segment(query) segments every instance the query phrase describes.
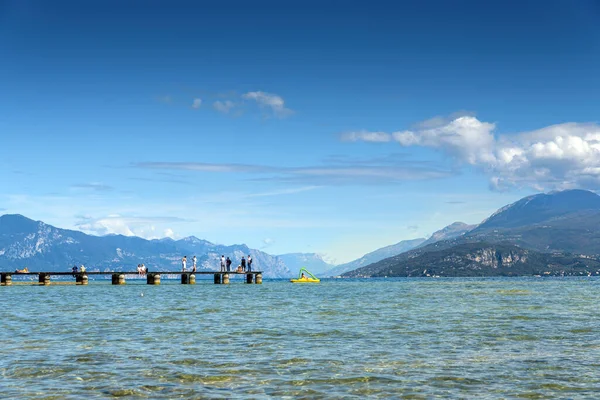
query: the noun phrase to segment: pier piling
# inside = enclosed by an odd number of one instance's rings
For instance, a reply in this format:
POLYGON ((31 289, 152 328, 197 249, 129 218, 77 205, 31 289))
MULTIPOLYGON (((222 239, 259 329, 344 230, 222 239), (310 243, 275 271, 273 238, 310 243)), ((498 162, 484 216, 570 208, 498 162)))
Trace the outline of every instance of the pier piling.
POLYGON ((256 274, 255 279, 255 284, 262 284, 262 274, 258 273, 260 274, 256 274))
POLYGON ((160 285, 160 274, 149 273, 147 276, 147 284, 152 285, 160 285))
POLYGON ((42 285, 50 285, 50 275, 45 273, 40 273, 39 276, 39 284, 42 285))
POLYGON ((251 284, 253 283, 253 279, 254 275, 252 274, 246 274, 246 282, 247 284, 251 284))
POLYGON ((221 278, 221 274, 217 273, 215 273, 214 276, 214 284, 220 284, 222 283, 221 278))
POLYGON ((11 286, 12 284, 12 276, 9 274, 1 274, 0 277, 0 284, 4 285, 5 286, 11 286))
POLYGON ((225 284, 229 284, 230 282, 230 278, 229 274, 224 274, 222 278, 222 283, 225 284))
POLYGON ((116 273, 118 274, 112 274, 112 284, 115 285, 124 285, 125 283, 125 275, 121 273, 116 273))
POLYGON ((181 284, 195 284, 196 282, 196 278, 194 274, 188 273, 182 273, 181 278, 181 284))

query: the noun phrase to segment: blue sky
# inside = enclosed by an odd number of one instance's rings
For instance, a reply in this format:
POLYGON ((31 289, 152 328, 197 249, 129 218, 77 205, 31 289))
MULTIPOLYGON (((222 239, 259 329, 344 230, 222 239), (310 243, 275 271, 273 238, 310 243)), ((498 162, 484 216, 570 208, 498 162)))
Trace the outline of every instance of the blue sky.
POLYGON ((220 244, 244 243, 271 253, 317 252, 336 262, 350 261, 374 249, 406 239, 426 236, 454 221, 478 223, 496 209, 531 193, 576 187, 598 190, 600 173, 600 129, 598 125, 600 97, 600 2, 566 1, 274 2, 91 1, 87 2, 0 0, 0 212, 18 213, 58 226, 98 234, 117 233, 153 237, 194 235, 220 244))

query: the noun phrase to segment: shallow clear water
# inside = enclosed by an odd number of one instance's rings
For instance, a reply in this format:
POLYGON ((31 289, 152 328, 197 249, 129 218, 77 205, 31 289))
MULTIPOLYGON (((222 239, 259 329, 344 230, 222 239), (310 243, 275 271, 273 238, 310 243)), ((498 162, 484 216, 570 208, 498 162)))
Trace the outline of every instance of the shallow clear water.
POLYGON ((168 398, 355 397, 430 398, 435 397, 500 398, 597 398, 600 391, 600 280, 591 278, 449 279, 324 280, 318 285, 295 285, 285 281, 266 281, 261 285, 245 285, 238 281, 226 286, 204 281, 189 286, 166 281, 159 286, 148 286, 139 281, 113 287, 109 282, 91 282, 89 286, 0 287, 0 398, 104 398, 118 396, 136 398, 168 398))

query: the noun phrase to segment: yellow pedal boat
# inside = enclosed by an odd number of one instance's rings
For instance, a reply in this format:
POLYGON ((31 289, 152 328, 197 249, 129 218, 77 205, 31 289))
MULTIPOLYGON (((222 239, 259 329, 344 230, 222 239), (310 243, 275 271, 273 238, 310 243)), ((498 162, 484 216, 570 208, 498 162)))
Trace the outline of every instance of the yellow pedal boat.
POLYGON ((304 268, 301 268, 299 272, 299 277, 294 279, 291 279, 290 282, 295 283, 319 283, 320 279, 315 277, 315 276, 304 268), (305 272, 307 275, 303 274, 305 272))

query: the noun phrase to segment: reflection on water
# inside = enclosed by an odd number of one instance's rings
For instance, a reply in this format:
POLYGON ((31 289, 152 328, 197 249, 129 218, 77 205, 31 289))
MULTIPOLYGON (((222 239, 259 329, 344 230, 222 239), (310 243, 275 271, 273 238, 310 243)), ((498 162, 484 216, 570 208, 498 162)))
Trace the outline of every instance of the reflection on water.
POLYGON ((294 285, 284 281, 265 281, 263 285, 215 285, 206 281, 184 286, 168 281, 159 286, 146 286, 142 281, 114 287, 107 282, 93 282, 88 286, 0 287, 0 398, 43 398, 132 397, 138 398, 325 397, 404 397, 409 398, 454 397, 595 398, 600 390, 600 318, 597 308, 600 303, 600 281, 593 278, 522 278, 518 279, 441 279, 323 280, 319 285, 294 285))

